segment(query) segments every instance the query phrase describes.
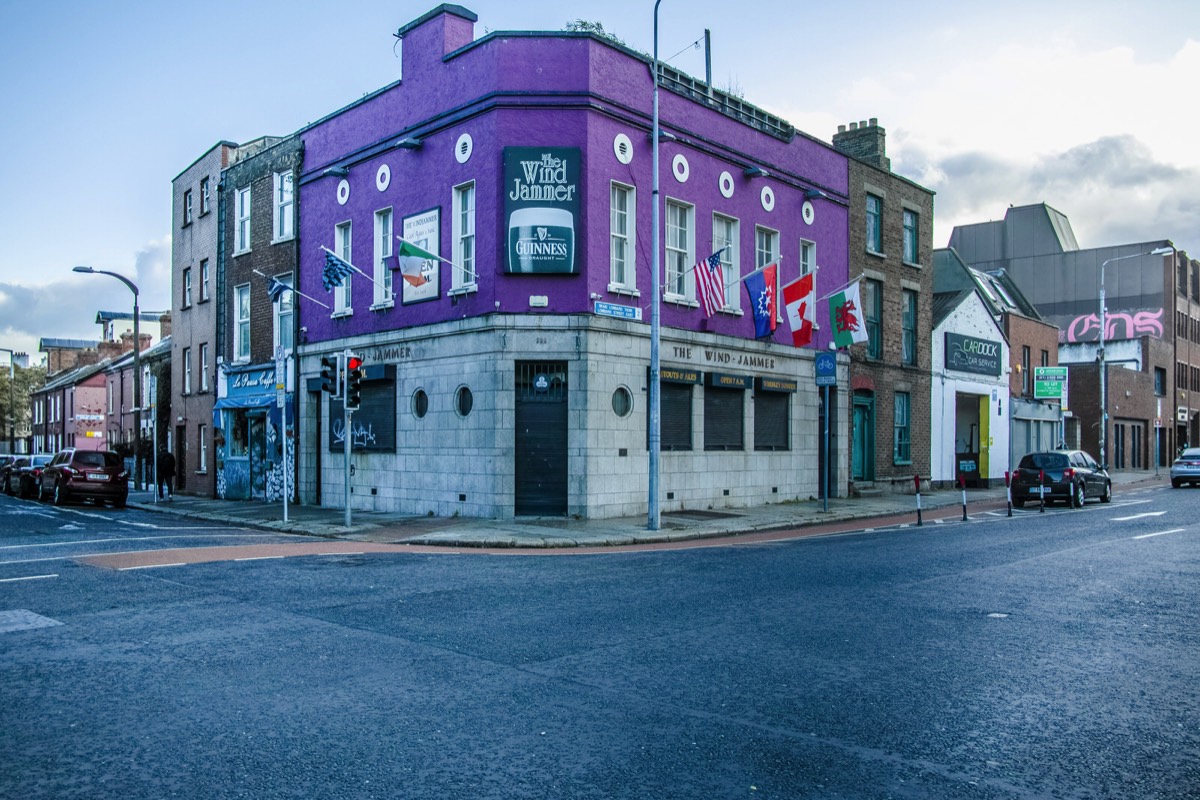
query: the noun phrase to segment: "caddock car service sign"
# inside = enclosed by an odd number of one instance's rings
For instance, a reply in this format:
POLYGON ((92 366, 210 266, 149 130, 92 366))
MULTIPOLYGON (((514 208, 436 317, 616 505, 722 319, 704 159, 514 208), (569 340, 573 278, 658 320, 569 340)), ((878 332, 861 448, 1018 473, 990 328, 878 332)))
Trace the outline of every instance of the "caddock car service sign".
POLYGON ((512 274, 574 274, 578 272, 576 253, 576 229, 580 214, 580 150, 576 148, 532 148, 510 147, 504 149, 505 209, 508 235, 506 272, 512 274))
POLYGON ((960 371, 999 377, 1002 371, 1002 342, 988 340, 947 332, 945 336, 945 368, 960 371))

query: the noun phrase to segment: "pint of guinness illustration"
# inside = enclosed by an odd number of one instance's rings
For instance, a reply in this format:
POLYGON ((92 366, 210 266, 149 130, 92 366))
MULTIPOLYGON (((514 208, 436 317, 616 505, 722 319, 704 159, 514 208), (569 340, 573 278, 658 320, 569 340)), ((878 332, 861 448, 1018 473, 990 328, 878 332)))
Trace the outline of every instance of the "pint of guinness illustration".
POLYGON ((518 273, 574 273, 574 219, 572 213, 564 209, 549 207, 528 207, 515 210, 510 216, 508 242, 512 271, 518 273))

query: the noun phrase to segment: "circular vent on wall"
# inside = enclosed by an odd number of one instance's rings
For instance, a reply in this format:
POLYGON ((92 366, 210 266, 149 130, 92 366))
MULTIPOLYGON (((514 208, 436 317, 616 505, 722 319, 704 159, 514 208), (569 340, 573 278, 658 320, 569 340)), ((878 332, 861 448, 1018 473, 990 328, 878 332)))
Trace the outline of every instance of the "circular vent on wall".
POLYGON ((344 178, 339 181, 337 188, 337 202, 341 205, 345 205, 349 199, 350 193, 350 183, 344 178))
POLYGON ((471 135, 464 132, 458 139, 455 148, 455 156, 458 163, 462 164, 467 162, 471 156, 473 149, 473 141, 471 135))
POLYGON ((632 161, 633 155, 633 151, 632 142, 626 134, 620 133, 614 139, 613 145, 615 155, 619 162, 623 164, 628 164, 632 161))
POLYGON ((383 164, 378 168, 376 179, 377 188, 381 192, 385 191, 390 184, 390 169, 387 164, 383 164))

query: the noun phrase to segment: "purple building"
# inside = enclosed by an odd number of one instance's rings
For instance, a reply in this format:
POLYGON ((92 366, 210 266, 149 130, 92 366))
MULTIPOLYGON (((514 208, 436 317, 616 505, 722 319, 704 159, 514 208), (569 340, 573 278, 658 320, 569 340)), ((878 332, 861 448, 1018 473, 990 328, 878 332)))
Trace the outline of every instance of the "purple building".
MULTIPOLYGON (((595 518, 647 512, 648 377, 652 292, 652 64, 647 58, 597 34, 568 32, 497 32, 475 39, 475 13, 444 4, 401 28, 403 79, 301 130, 305 163, 299 181, 300 499, 339 506, 343 503, 343 437, 353 440, 352 508, 495 517, 562 515, 595 518), (346 431, 340 402, 319 390, 320 357, 348 349, 366 358, 362 403, 346 431), (328 249, 360 270, 332 290, 322 284, 328 249), (440 257, 438 261, 397 258, 403 240, 440 257)), ((732 508, 820 495, 823 406, 814 381, 814 356, 831 341, 826 311, 816 313, 818 332, 809 347, 795 348, 782 302, 773 334, 757 339, 751 301, 740 279, 777 263, 774 292, 817 266, 816 299, 848 282, 847 156, 757 108, 664 66, 660 68, 662 281, 661 490, 663 511, 732 508), (727 288, 724 307, 708 318, 699 302, 693 266, 718 250, 727 288)), ((845 394, 833 391, 834 477, 845 474, 845 394)), ((837 371, 844 387, 847 362, 842 354, 837 371)))

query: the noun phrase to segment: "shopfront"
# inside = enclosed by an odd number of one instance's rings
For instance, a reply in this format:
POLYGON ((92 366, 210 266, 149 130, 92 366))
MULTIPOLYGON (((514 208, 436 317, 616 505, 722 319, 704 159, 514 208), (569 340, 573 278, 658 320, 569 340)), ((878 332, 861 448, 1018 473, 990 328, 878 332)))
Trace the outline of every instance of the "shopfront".
MULTIPOLYGON (((285 434, 292 428, 290 416, 290 395, 282 395, 284 402, 280 405, 274 364, 226 368, 223 373, 220 396, 214 408, 213 423, 216 434, 215 456, 217 494, 220 499, 273 501, 282 499, 284 467, 294 459, 284 457, 285 445, 291 438, 285 434)), ((287 444, 286 450, 290 455, 292 448, 287 444)))

